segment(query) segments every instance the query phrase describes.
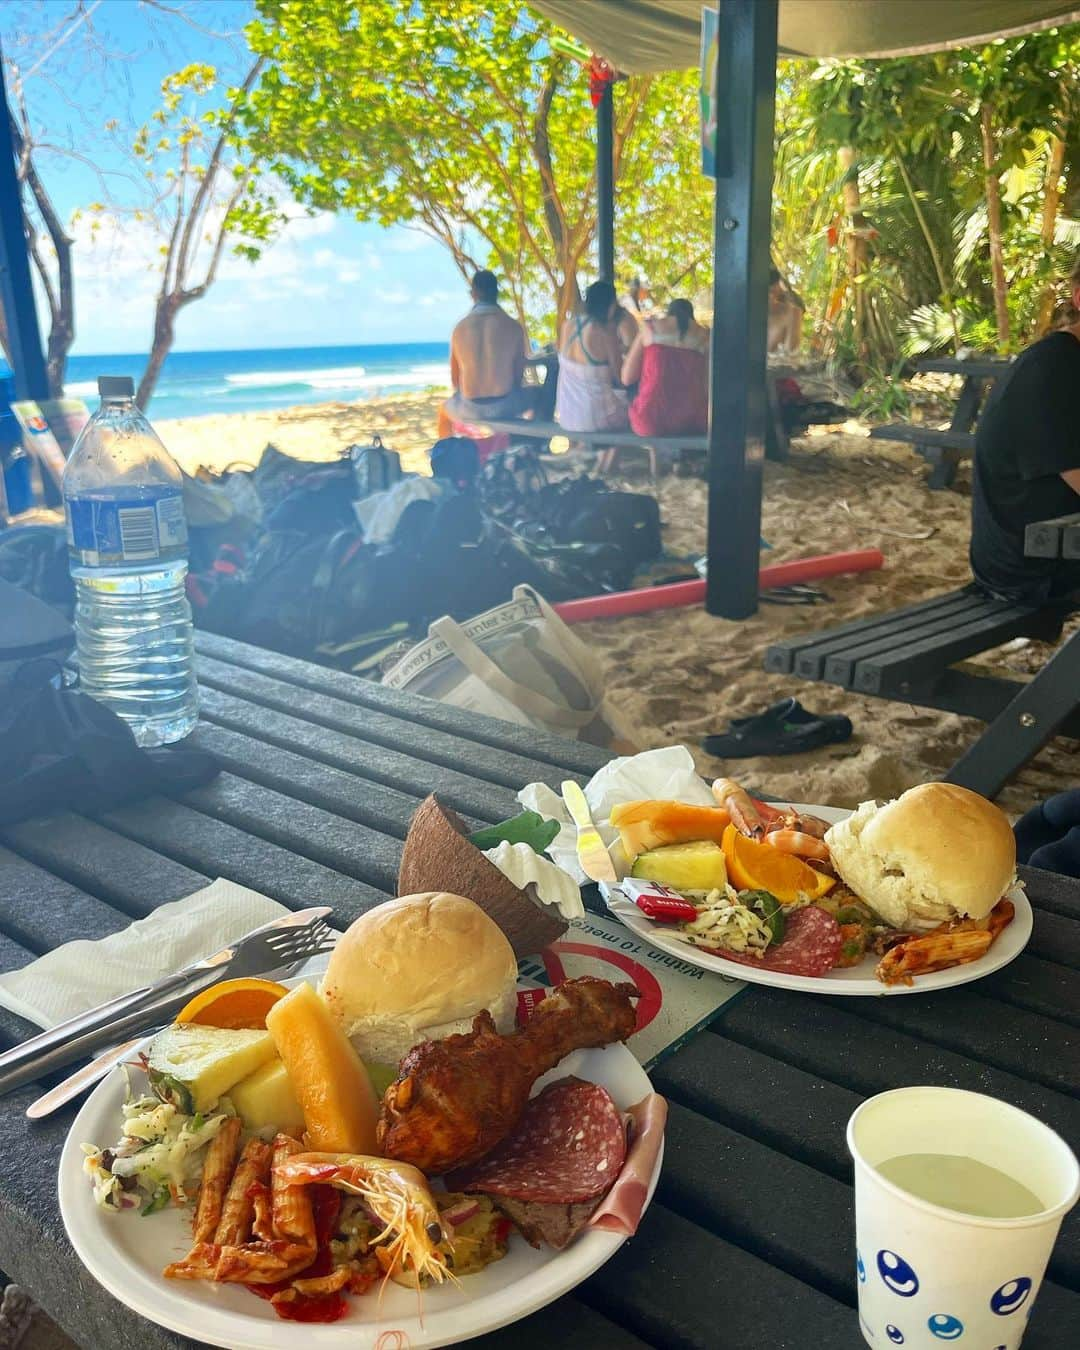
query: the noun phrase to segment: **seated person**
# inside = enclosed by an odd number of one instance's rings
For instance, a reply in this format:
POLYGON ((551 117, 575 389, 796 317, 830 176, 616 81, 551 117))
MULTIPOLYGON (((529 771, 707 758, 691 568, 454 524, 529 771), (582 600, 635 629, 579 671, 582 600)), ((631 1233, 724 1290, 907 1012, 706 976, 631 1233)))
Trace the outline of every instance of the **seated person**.
POLYGON ((802 328, 805 306, 799 296, 789 288, 776 267, 770 269, 767 344, 767 353, 787 352, 795 353, 800 350, 802 339, 802 328))
POLYGON ((695 321, 692 303, 684 298, 671 301, 664 316, 647 320, 622 365, 621 377, 624 385, 639 387, 629 409, 629 421, 634 432, 643 436, 666 436, 682 434, 704 434, 708 424, 709 384, 709 331, 695 321))
POLYGON ((626 392, 618 386, 621 357, 617 327, 619 311, 614 288, 609 282, 595 282, 585 292, 584 311, 569 317, 563 324, 559 348, 559 376, 557 390, 557 420, 566 431, 625 430, 628 424, 626 392))
POLYGON ((454 328, 451 339, 450 370, 454 393, 443 406, 444 418, 462 422, 482 421, 486 418, 516 418, 534 406, 539 387, 522 385, 527 347, 523 327, 499 305, 497 282, 493 273, 482 269, 474 275, 471 286, 473 308, 454 328))
POLYGON ((1074 323, 1044 337, 1025 350, 995 384, 977 426, 973 472, 971 568, 980 587, 1001 598, 1035 604, 1075 595, 1080 604, 1080 561, 1057 558, 1024 557, 1025 526, 1040 521, 1080 512, 1080 259, 1070 275, 1074 323))

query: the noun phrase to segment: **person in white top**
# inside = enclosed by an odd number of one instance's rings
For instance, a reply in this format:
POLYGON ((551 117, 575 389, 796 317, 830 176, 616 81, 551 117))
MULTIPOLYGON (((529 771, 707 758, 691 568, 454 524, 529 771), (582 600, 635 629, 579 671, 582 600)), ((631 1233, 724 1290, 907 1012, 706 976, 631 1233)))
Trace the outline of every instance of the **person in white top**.
POLYGON ((618 331, 619 308, 613 286, 607 282, 595 282, 585 292, 584 311, 569 317, 563 324, 559 349, 559 372, 556 419, 566 431, 622 430, 628 427, 628 403, 626 391, 617 385, 623 356, 618 331))

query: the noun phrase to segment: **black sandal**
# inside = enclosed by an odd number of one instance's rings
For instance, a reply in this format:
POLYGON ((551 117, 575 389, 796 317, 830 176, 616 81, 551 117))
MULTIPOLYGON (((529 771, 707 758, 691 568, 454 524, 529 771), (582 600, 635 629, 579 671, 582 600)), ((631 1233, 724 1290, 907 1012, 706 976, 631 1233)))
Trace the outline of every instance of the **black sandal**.
POLYGON ((705 737, 702 744, 706 752, 719 758, 744 758, 769 755, 778 756, 805 752, 827 745, 847 741, 853 735, 853 724, 848 716, 837 714, 815 714, 808 711, 792 696, 773 705, 761 713, 748 717, 732 719, 727 732, 705 737))

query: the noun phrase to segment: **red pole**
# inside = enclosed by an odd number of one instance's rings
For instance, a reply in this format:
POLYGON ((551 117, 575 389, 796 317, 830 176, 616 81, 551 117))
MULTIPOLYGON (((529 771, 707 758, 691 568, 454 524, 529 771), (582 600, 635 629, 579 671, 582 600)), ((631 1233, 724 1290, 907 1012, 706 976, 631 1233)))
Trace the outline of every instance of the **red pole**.
MULTIPOLYGON (((665 608, 699 604, 705 600, 706 584, 705 580, 692 580, 667 585, 577 599, 556 604, 552 607, 568 623, 648 612, 665 608)), ((884 562, 884 555, 876 547, 805 558, 763 567, 759 573, 759 591, 838 575, 880 569, 884 562)))

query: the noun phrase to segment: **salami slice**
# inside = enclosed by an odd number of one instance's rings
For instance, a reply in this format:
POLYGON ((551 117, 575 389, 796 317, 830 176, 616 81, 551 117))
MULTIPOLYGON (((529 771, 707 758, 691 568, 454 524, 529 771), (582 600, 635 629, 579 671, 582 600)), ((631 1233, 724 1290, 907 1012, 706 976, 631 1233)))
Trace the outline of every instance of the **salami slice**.
POLYGON ((811 906, 796 911, 786 917, 786 932, 783 942, 768 948, 762 958, 720 949, 709 949, 716 955, 735 963, 781 973, 815 977, 824 975, 834 967, 840 955, 843 943, 839 925, 833 917, 819 908, 811 906))
POLYGON ((614 1184, 626 1157, 626 1134, 622 1116, 609 1094, 601 1086, 569 1076, 550 1085, 529 1102, 517 1129, 481 1161, 451 1174, 445 1179, 450 1190, 482 1193, 515 1201, 570 1205, 595 1200, 614 1184))

